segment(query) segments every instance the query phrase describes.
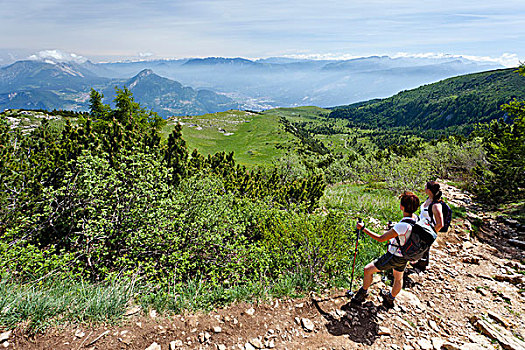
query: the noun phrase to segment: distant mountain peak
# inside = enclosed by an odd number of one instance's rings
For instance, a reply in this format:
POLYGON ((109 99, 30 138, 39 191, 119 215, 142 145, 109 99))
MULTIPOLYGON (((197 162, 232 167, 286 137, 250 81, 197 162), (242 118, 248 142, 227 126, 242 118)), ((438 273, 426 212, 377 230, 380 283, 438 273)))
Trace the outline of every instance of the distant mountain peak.
POLYGON ((135 76, 128 80, 127 84, 130 89, 134 88, 139 84, 163 83, 166 84, 178 84, 180 83, 165 78, 155 74, 153 70, 149 69, 144 69, 135 76))
POLYGON ((197 66, 198 65, 256 65, 257 63, 253 61, 239 57, 235 58, 213 57, 209 57, 205 58, 194 58, 187 61, 184 65, 188 66, 193 65, 197 66))
POLYGON ((157 75, 152 71, 154 70, 148 69, 144 69, 138 73, 135 77, 136 78, 143 78, 147 77, 151 75, 157 75))

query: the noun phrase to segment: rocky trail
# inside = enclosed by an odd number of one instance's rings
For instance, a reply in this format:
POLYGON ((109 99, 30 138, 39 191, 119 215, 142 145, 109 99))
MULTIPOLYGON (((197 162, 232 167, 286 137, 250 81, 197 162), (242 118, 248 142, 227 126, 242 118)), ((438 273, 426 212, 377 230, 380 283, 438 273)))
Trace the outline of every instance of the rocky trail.
POLYGON ((481 208, 473 202, 469 195, 447 186, 443 196, 455 205, 465 207, 467 214, 465 219, 457 218, 448 233, 440 235, 431 252, 431 266, 424 272, 409 268, 403 290, 396 299, 396 307, 386 310, 378 291, 385 286, 381 276, 376 276, 366 303, 358 307, 350 305, 343 291, 334 290, 300 299, 280 300, 257 304, 240 303, 205 314, 161 316, 152 311, 145 315, 137 309, 129 309, 127 318, 120 325, 104 327, 72 326, 49 330, 44 334, 29 337, 20 329, 0 334, 0 348, 13 349, 55 349, 59 350, 132 349, 148 350, 201 349, 387 349, 400 350, 423 349, 525 349, 525 288, 524 247, 520 245, 524 240, 524 227, 513 220, 500 218, 494 213, 481 213, 481 208), (474 236, 473 226, 481 227, 474 236))

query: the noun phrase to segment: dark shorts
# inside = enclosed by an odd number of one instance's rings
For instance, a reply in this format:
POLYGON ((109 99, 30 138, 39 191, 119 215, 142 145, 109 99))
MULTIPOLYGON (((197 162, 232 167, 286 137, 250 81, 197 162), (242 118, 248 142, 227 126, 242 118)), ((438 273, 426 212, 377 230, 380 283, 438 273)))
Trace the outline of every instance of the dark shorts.
POLYGON ((408 260, 398 256, 396 256, 391 253, 387 253, 375 260, 373 263, 376 268, 381 271, 387 270, 389 269, 393 269, 399 272, 403 272, 405 270, 408 260))

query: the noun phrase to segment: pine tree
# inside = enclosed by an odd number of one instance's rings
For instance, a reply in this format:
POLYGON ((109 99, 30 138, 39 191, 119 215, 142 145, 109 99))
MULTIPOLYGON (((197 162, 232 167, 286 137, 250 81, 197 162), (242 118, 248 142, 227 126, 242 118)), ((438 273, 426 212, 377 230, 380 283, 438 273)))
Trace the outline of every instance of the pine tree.
MULTIPOLYGON (((509 123, 502 120, 492 122, 485 134, 484 139, 484 145, 489 163, 490 174, 482 173, 483 177, 488 179, 485 195, 493 197, 500 195, 508 196, 508 199, 515 198, 525 198, 525 101, 517 101, 515 100, 507 104, 502 107, 509 117, 509 123)), ((525 76, 525 65, 521 65, 517 72, 525 76)))
POLYGON ((90 109, 90 115, 97 119, 108 120, 110 107, 102 103, 103 98, 104 98, 103 94, 98 92, 91 87, 89 103, 90 109))

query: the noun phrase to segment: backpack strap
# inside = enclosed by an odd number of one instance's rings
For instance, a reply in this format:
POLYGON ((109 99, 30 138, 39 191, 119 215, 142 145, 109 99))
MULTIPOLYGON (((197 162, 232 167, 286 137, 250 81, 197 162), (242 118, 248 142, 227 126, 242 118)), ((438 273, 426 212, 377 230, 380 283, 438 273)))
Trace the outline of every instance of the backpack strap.
POLYGON ((443 200, 441 199, 437 201, 432 201, 428 207, 428 211, 429 217, 433 226, 437 225, 434 219, 432 208, 433 205, 438 203, 441 204, 443 203, 443 200))

